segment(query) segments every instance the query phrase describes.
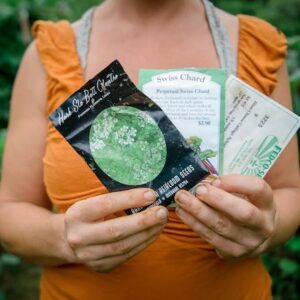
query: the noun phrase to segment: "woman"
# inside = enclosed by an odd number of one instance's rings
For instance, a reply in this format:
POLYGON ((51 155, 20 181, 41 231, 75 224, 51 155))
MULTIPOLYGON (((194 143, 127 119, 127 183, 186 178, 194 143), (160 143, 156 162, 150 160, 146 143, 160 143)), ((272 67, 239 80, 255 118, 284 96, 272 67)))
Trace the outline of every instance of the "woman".
POLYGON ((3 177, 0 194, 0 237, 8 251, 45 266, 41 282, 41 299, 271 299, 270 278, 257 256, 287 240, 297 229, 300 221, 298 156, 295 138, 284 151, 265 179, 235 175, 224 176, 209 185, 199 186, 196 197, 183 190, 176 194, 177 210, 156 207, 132 216, 123 216, 120 212, 127 208, 143 206, 154 201, 156 197, 150 189, 137 189, 109 194, 88 167, 47 120, 47 116, 88 79, 117 58, 136 84, 139 68, 220 67, 220 55, 214 47, 219 45, 208 23, 212 12, 220 28, 228 32, 232 53, 232 63, 237 60, 237 73, 239 77, 287 107, 292 106, 287 71, 284 61, 286 53, 286 41, 283 35, 266 22, 247 16, 232 16, 218 9, 208 13, 209 3, 197 0, 107 0, 82 20, 71 25, 67 22, 37 22, 33 29, 36 39, 25 54, 16 79, 12 97, 10 122, 4 161, 3 177), (57 213, 50 211, 53 206, 57 213))

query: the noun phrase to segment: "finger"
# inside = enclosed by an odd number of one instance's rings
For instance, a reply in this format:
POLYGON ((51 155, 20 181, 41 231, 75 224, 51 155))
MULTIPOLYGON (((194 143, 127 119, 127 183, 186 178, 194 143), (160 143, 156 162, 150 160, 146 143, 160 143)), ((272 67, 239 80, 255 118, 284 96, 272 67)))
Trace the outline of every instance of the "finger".
POLYGON ((241 194, 247 196, 252 203, 257 206, 269 206, 272 202, 272 190, 270 186, 262 179, 254 176, 244 176, 236 174, 226 175, 214 180, 212 183, 213 186, 220 188, 230 193, 236 193, 241 194))
POLYGON ((144 243, 131 250, 130 252, 118 256, 101 259, 102 260, 88 262, 86 265, 96 271, 107 273, 105 272, 110 272, 123 263, 134 256, 138 254, 146 248, 150 246, 157 238, 157 234, 144 243))
MULTIPOLYGON (((247 201, 220 189, 214 187, 208 184, 200 185, 196 190, 196 197, 205 203, 209 206, 215 209, 219 212, 225 214, 240 224, 244 225, 249 227, 260 228, 263 221, 262 215, 258 208, 253 205, 247 201)), ((175 198, 177 203, 181 206, 185 208, 190 205, 193 200, 194 196, 192 194, 185 191, 181 191, 176 194, 175 198)))
POLYGON ((69 209, 65 214, 73 220, 85 222, 90 222, 100 220, 109 215, 131 208, 140 207, 144 206, 149 205, 155 201, 156 195, 154 191, 150 189, 144 188, 140 188, 119 192, 109 193, 94 197, 81 201, 77 202, 69 208, 69 209))
POLYGON ((162 226, 166 224, 168 219, 168 212, 166 208, 161 206, 154 207, 133 215, 122 217, 102 222, 86 223, 80 223, 76 226, 72 226, 68 232, 67 239, 71 247, 76 247, 109 243, 114 241, 118 241, 137 233, 148 229, 159 224, 162 226))
MULTIPOLYGON (((246 247, 252 249, 256 248, 261 242, 265 240, 264 236, 256 233, 258 232, 251 230, 247 229, 249 228, 239 226, 235 224, 232 220, 225 215, 215 210, 207 205, 197 198, 192 196, 192 198, 189 205, 184 205, 180 206, 188 213, 197 219, 201 223, 206 226, 217 234, 222 236, 230 240, 246 247)), ((190 195, 188 192, 188 196, 190 195)))
POLYGON ((179 195, 180 202, 177 201, 178 205, 184 209, 187 212, 213 231, 218 234, 234 241, 238 241, 242 239, 241 232, 243 228, 239 228, 234 224, 232 222, 227 216, 217 211, 210 207, 200 200, 193 196, 189 193, 183 191, 183 195, 179 195), (185 204, 181 204, 186 197, 188 202, 185 204))
POLYGON ((196 218, 191 215, 182 208, 178 207, 176 210, 176 212, 181 219, 185 223, 195 232, 199 235, 210 244, 218 251, 223 254, 224 257, 229 258, 239 258, 245 255, 249 250, 244 246, 223 237, 219 235, 203 224, 199 222, 196 218))
POLYGON ((142 244, 146 243, 150 239, 159 235, 164 228, 160 225, 152 227, 148 230, 137 233, 129 237, 119 241, 102 245, 95 245, 87 246, 77 249, 76 255, 79 261, 83 263, 89 261, 93 261, 109 257, 118 256, 126 254, 130 252, 135 248, 142 244))

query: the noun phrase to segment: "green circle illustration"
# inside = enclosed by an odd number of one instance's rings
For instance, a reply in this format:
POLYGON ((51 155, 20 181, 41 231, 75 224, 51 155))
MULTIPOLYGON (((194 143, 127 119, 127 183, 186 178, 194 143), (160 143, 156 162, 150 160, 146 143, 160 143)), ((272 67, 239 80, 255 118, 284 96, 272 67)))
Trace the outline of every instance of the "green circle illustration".
POLYGON ((114 180, 127 185, 140 185, 151 181, 158 176, 165 164, 167 153, 166 145, 164 137, 160 129, 152 118, 141 110, 128 106, 115 106, 103 110, 94 120, 90 129, 89 138, 91 153, 95 161, 102 171, 114 180))

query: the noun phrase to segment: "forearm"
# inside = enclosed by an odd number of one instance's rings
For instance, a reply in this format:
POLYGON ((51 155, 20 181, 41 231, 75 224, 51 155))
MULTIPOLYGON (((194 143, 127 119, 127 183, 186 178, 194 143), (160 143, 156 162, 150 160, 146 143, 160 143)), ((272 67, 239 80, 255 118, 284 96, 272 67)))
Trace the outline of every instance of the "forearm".
POLYGON ((285 242, 295 233, 298 228, 300 224, 300 188, 284 188, 280 189, 274 190, 274 201, 277 208, 277 224, 274 233, 272 237, 269 241, 267 251, 285 242))
POLYGON ((0 204, 0 239, 5 249, 32 262, 50 266, 56 266, 72 262, 73 258, 72 250, 68 246, 65 240, 64 233, 64 222, 63 215, 52 213, 46 209, 27 202, 8 202, 2 201, 0 204))

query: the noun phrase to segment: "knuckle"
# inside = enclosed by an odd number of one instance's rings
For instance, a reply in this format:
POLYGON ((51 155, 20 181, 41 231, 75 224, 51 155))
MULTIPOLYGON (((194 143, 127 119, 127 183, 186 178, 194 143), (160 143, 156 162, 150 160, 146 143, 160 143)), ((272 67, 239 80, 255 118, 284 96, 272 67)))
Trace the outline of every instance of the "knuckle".
POLYGON ((71 206, 65 213, 64 218, 65 218, 65 222, 68 223, 74 222, 78 220, 80 215, 80 211, 81 203, 79 202, 77 202, 71 206))
POLYGON ((90 260, 90 256, 91 256, 89 252, 86 250, 81 250, 76 252, 76 256, 80 262, 84 262, 90 260))
POLYGON ((113 270, 117 267, 104 266, 98 271, 102 273, 108 274, 112 272, 113 272, 113 270))
POLYGON ((246 251, 241 247, 236 247, 228 251, 226 251, 216 250, 217 255, 222 259, 230 261, 235 261, 239 260, 245 255, 246 251))
POLYGON ((267 222, 269 223, 265 224, 263 231, 263 235, 264 239, 266 239, 272 236, 274 232, 275 228, 274 224, 271 222, 267 222))
POLYGON ((251 252, 255 250, 259 246, 263 243, 264 239, 252 239, 254 240, 250 240, 248 244, 245 246, 247 250, 246 252, 249 253, 247 252, 251 252))
POLYGON ((124 241, 126 240, 121 240, 121 241, 114 243, 110 245, 111 249, 111 250, 113 253, 124 254, 128 253, 131 249, 131 247, 128 242, 124 241))
POLYGON ((243 211, 240 216, 240 220, 243 224, 247 224, 253 220, 255 216, 256 212, 254 208, 253 207, 249 207, 243 211))
POLYGON ((85 262, 85 266, 92 270, 97 272, 101 272, 101 271, 103 267, 103 263, 100 261, 87 261, 89 262, 85 262))
POLYGON ((231 254, 232 253, 229 253, 225 251, 219 250, 221 249, 216 249, 216 254, 217 252, 218 257, 224 260, 228 260, 229 261, 233 260, 233 258, 231 254))
POLYGON ((226 217, 220 216, 219 215, 214 225, 212 225, 212 229, 217 233, 222 235, 222 234, 226 233, 228 227, 228 223, 225 218, 226 217))
POLYGON ((153 209, 148 209, 146 210, 141 212, 138 217, 137 224, 138 226, 142 228, 146 228, 149 227, 150 224, 154 222, 154 216, 153 209))
POLYGON ((123 231, 120 227, 113 223, 108 227, 108 233, 111 239, 114 240, 118 240, 122 238, 123 236, 123 231))
POLYGON ((85 262, 85 267, 86 266, 90 269, 96 272, 101 273, 111 273, 118 265, 106 262, 100 261, 91 261, 86 263, 85 262))
POLYGON ((249 250, 245 247, 243 247, 239 246, 234 248, 233 249, 230 256, 232 257, 230 258, 237 260, 235 259, 239 259, 245 255, 245 254, 249 252, 249 250))
POLYGON ((69 233, 66 238, 67 242, 70 246, 71 248, 75 248, 81 246, 83 243, 81 235, 77 233, 69 233))
POLYGON ((103 273, 108 274, 114 271, 118 266, 119 265, 114 265, 106 263, 102 263, 99 269, 98 268, 98 272, 99 272, 103 273))

